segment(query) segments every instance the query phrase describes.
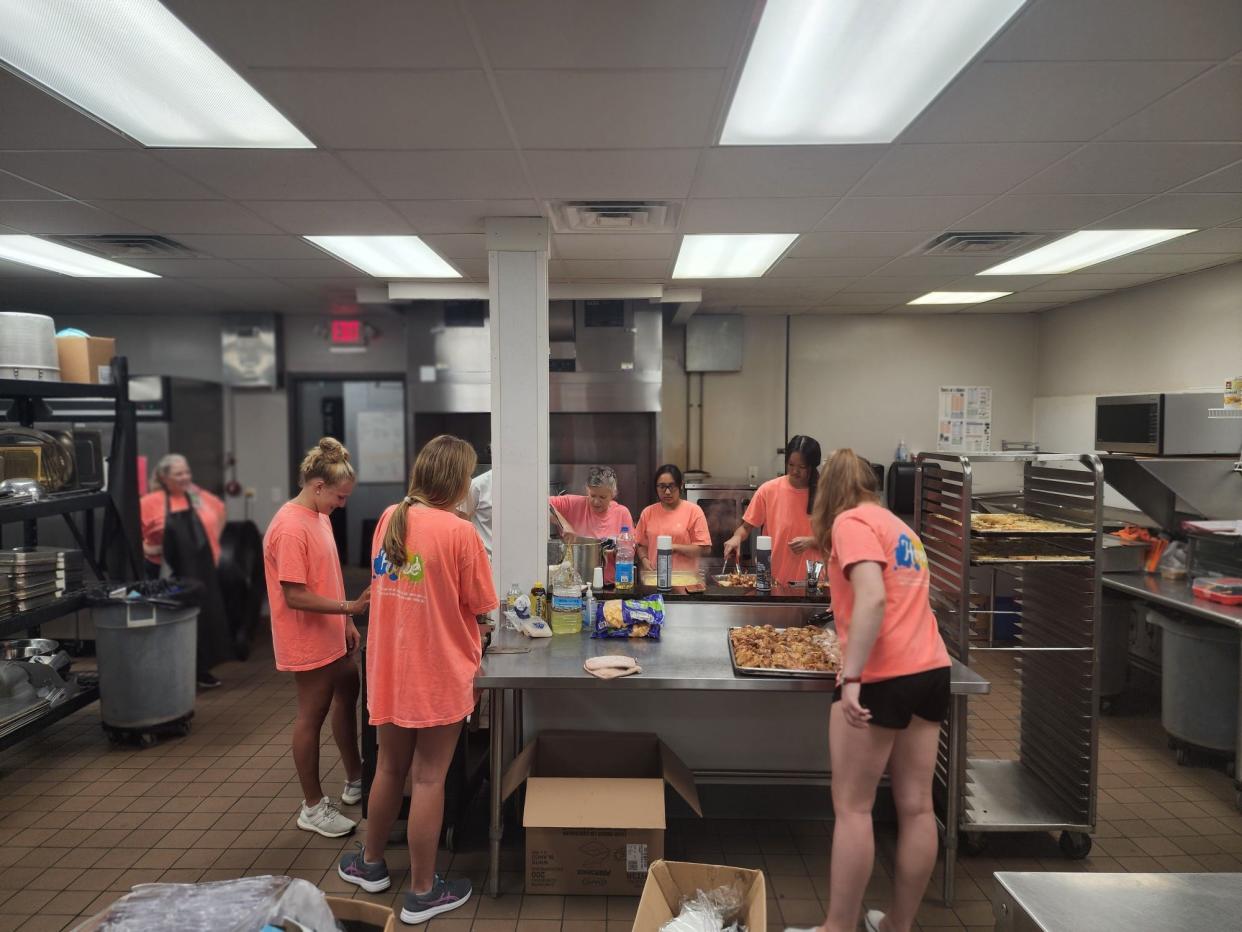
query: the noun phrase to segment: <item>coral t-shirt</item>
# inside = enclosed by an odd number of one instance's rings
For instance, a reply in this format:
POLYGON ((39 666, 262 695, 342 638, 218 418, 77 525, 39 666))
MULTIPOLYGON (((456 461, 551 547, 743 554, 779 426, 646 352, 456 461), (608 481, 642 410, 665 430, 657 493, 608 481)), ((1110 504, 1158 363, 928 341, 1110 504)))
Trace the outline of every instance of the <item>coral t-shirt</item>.
MULTIPOLYGON (((161 564, 166 505, 168 512, 180 512, 190 507, 189 498, 183 494, 166 495, 165 491, 153 491, 140 498, 140 525, 145 557, 150 563, 161 564)), ((227 519, 227 508, 223 501, 210 492, 195 487, 194 492, 198 499, 197 514, 202 523, 216 562, 220 561, 220 536, 227 519)))
POLYGON ((914 531, 887 509, 875 504, 864 504, 844 512, 834 520, 831 533, 831 552, 827 567, 837 628, 843 652, 847 645, 856 597, 845 572, 862 561, 882 564, 886 607, 881 628, 861 675, 865 683, 951 666, 951 662, 929 602, 930 575, 925 549, 914 531))
MULTIPOLYGON (((790 484, 788 477, 782 476, 763 483, 756 492, 743 517, 744 521, 753 527, 762 527, 762 535, 772 537, 772 574, 774 583, 785 584, 806 580, 806 560, 822 561, 823 557, 817 548, 809 548, 801 553, 794 553, 789 544, 793 538, 812 536, 810 516, 807 512, 810 489, 796 489, 790 484)), ((752 549, 756 541, 752 535, 752 549)))
POLYGON ((410 507, 406 514, 406 564, 396 568, 382 549, 394 505, 381 516, 372 541, 373 569, 366 661, 368 710, 371 724, 395 724, 410 729, 459 723, 474 709, 474 682, 483 653, 477 617, 498 607, 490 562, 475 527, 454 514, 437 509, 410 507))
POLYGON ((305 584, 312 593, 339 602, 345 599, 343 580, 337 547, 329 517, 289 501, 277 511, 264 537, 263 552, 271 618, 273 644, 277 670, 304 671, 323 667, 346 654, 346 617, 341 613, 326 614, 296 610, 288 606, 281 586, 282 582, 305 584))
POLYGON ((549 498, 550 505, 568 521, 574 533, 580 536, 589 536, 598 539, 616 539, 620 535, 622 527, 635 528, 630 511, 615 501, 609 503, 608 508, 602 515, 591 508, 589 497, 580 495, 562 495, 549 498))
MULTIPOLYGON (((670 510, 660 503, 648 506, 641 514, 635 534, 636 541, 646 549, 646 557, 654 566, 657 556, 657 537, 664 535, 672 536, 672 544, 695 544, 709 547, 712 542, 705 514, 699 505, 681 499, 676 508, 670 510)), ((672 562, 674 570, 697 570, 699 561, 697 557, 674 553, 672 562)))

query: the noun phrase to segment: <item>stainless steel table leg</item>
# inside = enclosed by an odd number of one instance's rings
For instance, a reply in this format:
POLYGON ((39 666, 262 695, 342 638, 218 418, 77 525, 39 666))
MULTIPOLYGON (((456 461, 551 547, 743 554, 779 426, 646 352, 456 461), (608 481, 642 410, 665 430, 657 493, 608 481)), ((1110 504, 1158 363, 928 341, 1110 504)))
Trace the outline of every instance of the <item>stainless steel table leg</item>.
POLYGON ((486 886, 489 894, 494 897, 500 896, 500 856, 503 833, 503 816, 501 790, 504 754, 505 690, 493 688, 490 692, 491 712, 490 718, 489 785, 490 807, 489 819, 489 868, 486 886))
POLYGON ((1240 660, 1239 690, 1238 703, 1239 720, 1237 726, 1235 750, 1234 771, 1235 807, 1242 811, 1242 646, 1240 646, 1239 656, 1240 660))
POLYGON ((942 894, 945 907, 951 907, 954 899, 956 864, 958 844, 964 763, 965 730, 967 718, 967 704, 966 695, 952 695, 948 725, 948 769, 946 785, 944 845, 945 857, 942 894))

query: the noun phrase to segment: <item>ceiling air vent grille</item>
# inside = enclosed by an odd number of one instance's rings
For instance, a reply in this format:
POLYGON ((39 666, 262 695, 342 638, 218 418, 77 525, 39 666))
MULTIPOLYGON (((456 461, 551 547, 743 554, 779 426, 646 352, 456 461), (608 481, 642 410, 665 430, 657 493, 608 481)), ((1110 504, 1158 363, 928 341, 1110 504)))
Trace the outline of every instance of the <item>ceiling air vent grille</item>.
POLYGON ((617 233, 634 232, 655 233, 675 231, 679 206, 676 202, 658 201, 563 201, 549 203, 551 219, 556 232, 601 233, 617 233))
POLYGON ((178 242, 163 236, 144 234, 123 235, 67 235, 46 237, 66 246, 90 252, 108 259, 116 260, 198 258, 203 256, 178 242))
POLYGON ((928 256, 986 257, 1007 255, 1030 249, 1047 239, 1049 235, 1045 233, 999 232, 949 232, 936 237, 914 254, 928 256))

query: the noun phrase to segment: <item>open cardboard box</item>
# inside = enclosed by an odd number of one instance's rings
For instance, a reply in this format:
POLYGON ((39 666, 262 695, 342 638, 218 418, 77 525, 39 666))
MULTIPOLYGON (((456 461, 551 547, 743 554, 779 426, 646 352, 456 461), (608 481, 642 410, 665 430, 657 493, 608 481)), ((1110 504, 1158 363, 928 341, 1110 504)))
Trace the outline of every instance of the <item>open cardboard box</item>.
POLYGON ((698 890, 708 891, 738 883, 743 891, 743 904, 741 920, 750 932, 767 932, 765 877, 761 871, 725 866, 681 862, 657 861, 651 865, 633 925, 633 932, 658 932, 662 925, 678 915, 683 899, 693 897, 698 890))
POLYGON ((669 785, 698 815, 702 814, 693 776, 684 763, 654 734, 594 732, 544 732, 522 750, 509 767, 501 787, 506 799, 525 783, 526 793, 523 821, 526 831, 525 891, 531 894, 637 895, 642 891, 649 865, 663 857, 666 823, 664 786, 669 785))
POLYGON ((111 362, 116 353, 115 338, 80 336, 57 336, 56 341, 61 381, 66 382, 90 384, 107 384, 113 382, 111 362))
POLYGON ((368 901, 327 895, 326 901, 334 917, 343 924, 345 932, 396 932, 398 925, 396 917, 392 909, 368 901))

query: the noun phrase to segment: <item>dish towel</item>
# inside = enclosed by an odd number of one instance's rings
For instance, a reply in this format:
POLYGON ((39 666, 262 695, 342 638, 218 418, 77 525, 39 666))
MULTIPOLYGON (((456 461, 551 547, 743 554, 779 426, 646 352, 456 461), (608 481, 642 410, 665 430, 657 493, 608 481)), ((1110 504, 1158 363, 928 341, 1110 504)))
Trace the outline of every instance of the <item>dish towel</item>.
POLYGON ((609 655, 591 658, 584 662, 584 670, 589 673, 601 679, 611 679, 641 673, 642 669, 633 657, 609 655))

